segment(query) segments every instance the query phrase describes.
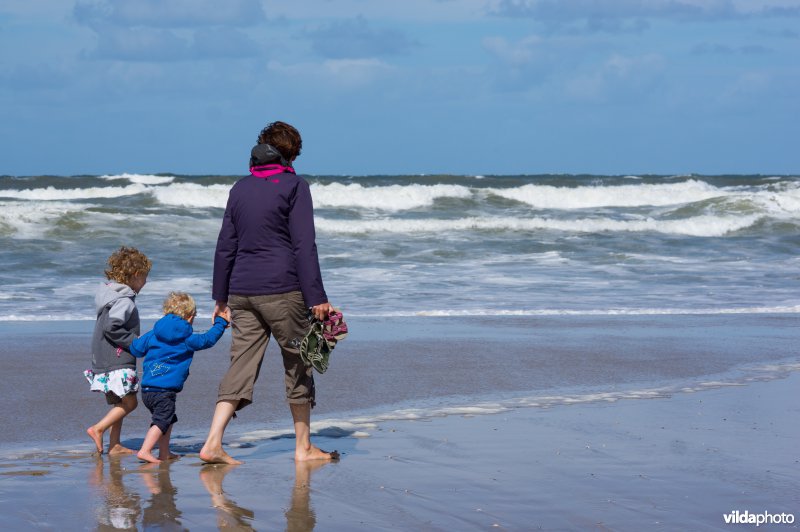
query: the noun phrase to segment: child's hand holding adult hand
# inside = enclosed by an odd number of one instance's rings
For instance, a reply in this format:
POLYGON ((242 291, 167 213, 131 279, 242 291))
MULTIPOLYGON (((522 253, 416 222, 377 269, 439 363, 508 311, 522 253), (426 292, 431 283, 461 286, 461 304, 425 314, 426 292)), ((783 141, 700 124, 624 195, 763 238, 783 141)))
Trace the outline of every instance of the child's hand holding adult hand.
POLYGON ((230 327, 231 317, 231 311, 226 302, 217 301, 212 315, 212 325, 218 315, 227 321, 226 328, 230 327))

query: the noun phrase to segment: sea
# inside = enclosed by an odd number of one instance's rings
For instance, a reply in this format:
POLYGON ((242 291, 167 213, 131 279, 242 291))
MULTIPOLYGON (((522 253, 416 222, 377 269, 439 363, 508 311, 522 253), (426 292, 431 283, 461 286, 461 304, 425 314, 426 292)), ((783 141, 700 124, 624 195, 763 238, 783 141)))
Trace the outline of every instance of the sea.
MULTIPOLYGON (((800 312, 800 176, 746 175, 438 175, 306 176, 314 198, 318 251, 329 299, 348 316, 387 317, 706 314, 800 312)), ((161 301, 170 290, 186 290, 198 299, 200 315, 210 315, 212 264, 216 239, 230 187, 240 176, 122 174, 110 176, 0 176, 0 321, 94 320, 93 296, 109 255, 121 245, 136 246, 153 260, 153 271, 137 302, 143 317, 158 318, 161 301)))

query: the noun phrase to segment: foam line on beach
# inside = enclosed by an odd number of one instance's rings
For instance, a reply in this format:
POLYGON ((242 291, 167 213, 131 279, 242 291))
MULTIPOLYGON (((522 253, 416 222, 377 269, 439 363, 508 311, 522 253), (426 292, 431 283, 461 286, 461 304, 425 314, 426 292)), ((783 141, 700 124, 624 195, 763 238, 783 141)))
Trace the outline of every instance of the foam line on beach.
MULTIPOLYGON (((766 314, 800 314, 800 305, 790 306, 726 308, 709 308, 691 309, 685 308, 601 309, 453 309, 416 310, 365 313, 356 311, 351 312, 346 308, 342 308, 347 315, 354 317, 387 318, 395 317, 406 318, 508 317, 565 316, 641 316, 674 315, 727 315, 766 314)), ((91 321, 96 319, 94 315, 61 313, 59 314, 11 314, 0 317, 0 322, 53 321, 91 321)), ((141 319, 158 319, 162 315, 158 313, 142 313, 141 319)), ((211 314, 200 310, 197 316, 202 319, 210 318, 211 314)), ((198 282, 194 279, 188 278, 185 284, 193 286, 198 282)), ((0 293, 0 299, 13 299, 14 296, 0 293)))
MULTIPOLYGON (((751 383, 769 381, 784 378, 793 372, 800 371, 800 359, 785 362, 745 367, 732 371, 727 374, 704 378, 691 382, 680 382, 669 385, 647 388, 636 388, 625 390, 597 390, 558 394, 528 395, 472 403, 458 402, 458 398, 451 399, 449 403, 429 404, 377 413, 371 413, 345 418, 331 418, 312 422, 311 429, 314 435, 330 437, 367 437, 382 423, 397 421, 423 421, 439 417, 493 415, 523 408, 547 409, 566 406, 617 402, 627 400, 639 400, 667 398, 677 394, 688 394, 728 387, 746 386, 751 383)), ((265 429, 244 432, 237 435, 231 434, 231 446, 248 446, 260 441, 292 437, 294 433, 289 429, 265 429)))
POLYGON ((793 314, 800 313, 800 305, 788 306, 725 308, 649 308, 587 309, 439 309, 408 311, 401 310, 388 312, 368 313, 350 312, 349 315, 360 317, 431 317, 510 316, 608 316, 688 315, 715 315, 738 314, 793 314))

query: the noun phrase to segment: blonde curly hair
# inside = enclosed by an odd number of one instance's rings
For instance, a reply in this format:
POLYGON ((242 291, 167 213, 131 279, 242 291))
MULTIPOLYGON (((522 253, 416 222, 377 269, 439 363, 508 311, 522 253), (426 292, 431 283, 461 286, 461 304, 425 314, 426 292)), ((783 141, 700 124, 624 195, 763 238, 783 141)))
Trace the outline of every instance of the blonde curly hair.
POLYGON ((194 300, 191 295, 183 292, 170 292, 163 304, 163 310, 164 314, 174 314, 187 320, 196 315, 196 305, 194 300))
POLYGON ((152 267, 152 261, 145 255, 136 248, 123 246, 109 257, 107 261, 109 268, 104 271, 107 279, 123 284, 130 284, 133 278, 139 275, 147 275, 150 271, 152 267))

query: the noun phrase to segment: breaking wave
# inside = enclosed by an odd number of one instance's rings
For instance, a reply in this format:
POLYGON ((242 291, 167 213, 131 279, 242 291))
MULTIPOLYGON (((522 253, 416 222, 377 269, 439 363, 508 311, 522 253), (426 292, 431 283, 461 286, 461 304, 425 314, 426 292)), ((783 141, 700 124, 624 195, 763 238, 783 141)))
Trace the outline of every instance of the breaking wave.
POLYGON ((378 232, 397 233, 430 233, 464 231, 527 231, 550 230, 588 233, 611 232, 653 232, 700 237, 719 237, 750 227, 763 218, 759 215, 743 216, 722 216, 704 215, 685 219, 661 220, 650 218, 638 220, 617 220, 606 218, 590 218, 566 220, 537 217, 533 218, 515 218, 505 217, 489 218, 473 217, 449 220, 437 219, 397 219, 349 220, 318 219, 318 231, 329 232, 344 234, 358 234, 378 232))

